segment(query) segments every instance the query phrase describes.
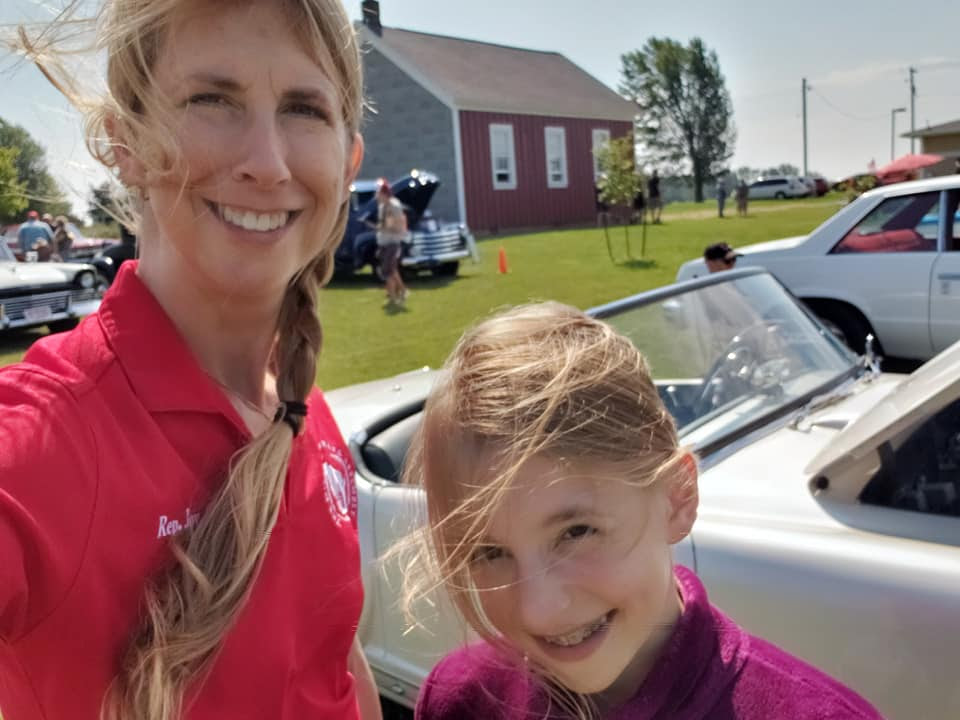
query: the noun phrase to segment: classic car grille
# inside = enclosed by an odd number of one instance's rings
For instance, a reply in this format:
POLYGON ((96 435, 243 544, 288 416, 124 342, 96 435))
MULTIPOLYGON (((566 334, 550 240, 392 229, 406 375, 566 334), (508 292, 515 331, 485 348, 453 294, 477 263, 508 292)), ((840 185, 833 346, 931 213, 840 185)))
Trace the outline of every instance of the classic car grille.
POLYGON ((25 314, 28 309, 46 306, 50 308, 50 313, 65 313, 69 305, 71 295, 69 291, 33 295, 1 300, 4 314, 11 320, 23 319, 25 314))
POLYGON ((452 232, 424 233, 414 233, 413 240, 413 254, 426 256, 460 250, 465 247, 465 240, 457 230, 452 232))

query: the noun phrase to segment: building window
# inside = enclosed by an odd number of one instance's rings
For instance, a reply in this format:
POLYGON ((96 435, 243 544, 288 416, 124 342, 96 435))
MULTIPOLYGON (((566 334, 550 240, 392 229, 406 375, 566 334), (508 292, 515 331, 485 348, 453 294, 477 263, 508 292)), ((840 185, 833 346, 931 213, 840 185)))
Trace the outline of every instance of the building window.
POLYGON ((594 170, 594 175, 595 179, 600 176, 601 170, 598 158, 598 151, 610 142, 610 133, 609 129, 594 128, 592 132, 592 146, 594 170))
POLYGON ((517 188, 516 166, 513 129, 511 124, 490 124, 490 139, 493 182, 494 189, 501 190, 512 190, 517 188))
POLYGON ((549 188, 568 188, 567 156, 566 147, 565 127, 545 127, 545 146, 547 173, 547 184, 549 188))

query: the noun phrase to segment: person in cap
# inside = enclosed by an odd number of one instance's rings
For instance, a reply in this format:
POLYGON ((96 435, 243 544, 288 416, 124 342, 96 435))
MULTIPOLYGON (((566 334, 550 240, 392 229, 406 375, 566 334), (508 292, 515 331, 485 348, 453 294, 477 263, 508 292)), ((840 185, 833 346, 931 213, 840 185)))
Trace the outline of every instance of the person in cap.
POLYGON ((17 236, 18 240, 19 250, 22 259, 26 257, 26 253, 35 249, 35 244, 41 240, 46 241, 48 246, 53 245, 53 234, 49 226, 40 220, 38 212, 34 210, 30 210, 27 215, 27 221, 20 226, 17 236))
POLYGON ((704 252, 704 259, 710 273, 718 272, 731 269, 735 266, 737 259, 742 256, 726 243, 716 243, 707 247, 704 252))

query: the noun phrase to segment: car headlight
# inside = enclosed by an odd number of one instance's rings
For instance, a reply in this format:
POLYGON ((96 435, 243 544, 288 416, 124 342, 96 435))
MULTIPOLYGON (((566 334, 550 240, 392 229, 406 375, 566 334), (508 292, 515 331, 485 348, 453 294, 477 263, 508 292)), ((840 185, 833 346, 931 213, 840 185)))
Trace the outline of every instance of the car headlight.
POLYGON ((89 271, 82 271, 76 276, 75 281, 82 289, 91 289, 95 284, 95 277, 93 272, 89 271))

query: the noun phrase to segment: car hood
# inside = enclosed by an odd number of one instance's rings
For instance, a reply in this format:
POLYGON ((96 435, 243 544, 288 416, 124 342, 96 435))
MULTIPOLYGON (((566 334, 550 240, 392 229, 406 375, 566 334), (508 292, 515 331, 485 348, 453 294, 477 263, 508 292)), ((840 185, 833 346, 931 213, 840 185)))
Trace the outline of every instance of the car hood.
POLYGON ((423 402, 439 372, 425 367, 391 377, 348 386, 325 392, 325 398, 343 435, 350 441, 357 432, 365 432, 373 424, 405 407, 423 402))
POLYGON ((792 249, 803 243, 808 237, 808 235, 797 236, 778 239, 735 248, 736 252, 748 256, 755 253, 792 249))
POLYGON ((71 282, 79 267, 77 264, 67 267, 61 263, 38 263, 0 262, 0 288, 12 288, 22 286, 60 285, 71 282))
POLYGON ((419 171, 414 171, 409 175, 395 182, 391 186, 393 193, 402 204, 411 209, 414 214, 414 222, 422 216, 429 204, 440 183, 438 178, 430 173, 419 171))
POLYGON ((920 419, 937 412, 960 396, 960 342, 957 342, 912 373, 869 410, 848 425, 810 461, 805 472, 812 476, 827 474, 839 465, 860 459, 882 444, 916 423, 920 419))

